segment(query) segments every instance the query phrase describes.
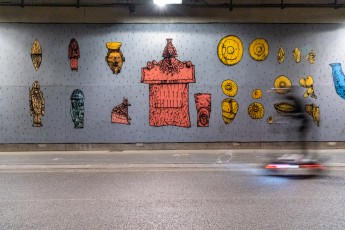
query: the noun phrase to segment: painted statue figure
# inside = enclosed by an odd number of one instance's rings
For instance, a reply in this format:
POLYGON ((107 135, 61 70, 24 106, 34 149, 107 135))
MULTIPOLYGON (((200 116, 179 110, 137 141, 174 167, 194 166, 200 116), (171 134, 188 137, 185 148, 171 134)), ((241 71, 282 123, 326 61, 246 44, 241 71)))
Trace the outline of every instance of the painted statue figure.
POLYGON ((72 94, 70 98, 71 102, 71 108, 70 112, 71 114, 72 120, 74 123, 75 128, 83 128, 84 126, 84 93, 79 89, 75 89, 72 94))
POLYGON ((105 59, 108 64, 108 65, 113 72, 113 74, 117 74, 120 73, 123 63, 125 60, 125 59, 120 49, 120 48, 122 44, 121 42, 109 42, 105 44, 108 49, 108 52, 106 57, 105 58, 105 59))
POLYGON ((128 106, 131 106, 127 98, 123 98, 123 102, 120 104, 114 107, 111 114, 111 122, 113 123, 117 123, 130 125, 130 121, 131 119, 129 115, 128 114, 128 106))
POLYGON ((29 91, 29 95, 30 113, 32 117, 33 115, 33 122, 32 126, 37 127, 41 127, 42 125, 41 119, 45 112, 45 101, 43 93, 40 89, 40 85, 38 81, 36 81, 32 84, 32 88, 29 91))
POLYGON ((68 49, 68 56, 70 60, 70 65, 72 72, 73 70, 78 71, 78 60, 80 57, 80 52, 78 43, 76 39, 74 38, 73 37, 70 41, 68 49))

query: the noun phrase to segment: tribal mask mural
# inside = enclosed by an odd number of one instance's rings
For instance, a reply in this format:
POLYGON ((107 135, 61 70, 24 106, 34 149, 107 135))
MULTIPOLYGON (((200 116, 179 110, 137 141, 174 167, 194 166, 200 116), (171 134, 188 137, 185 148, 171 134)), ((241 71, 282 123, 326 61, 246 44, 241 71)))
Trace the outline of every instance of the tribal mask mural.
POLYGON ((76 39, 74 38, 73 37, 70 41, 68 48, 68 56, 70 60, 70 65, 72 72, 73 70, 78 71, 78 60, 80 57, 80 52, 78 43, 76 39))
POLYGON ((72 120, 74 123, 75 128, 83 128, 84 126, 84 93, 79 89, 75 89, 72 94, 70 98, 71 102, 71 108, 70 112, 71 114, 72 120))
POLYGON ((108 64, 108 65, 113 72, 113 74, 117 74, 120 73, 123 63, 125 60, 125 59, 120 49, 120 48, 122 44, 121 42, 109 42, 105 44, 108 49, 108 52, 106 57, 105 58, 105 59, 108 64))
POLYGON ((32 62, 36 71, 39 69, 42 61, 42 51, 41 46, 38 40, 36 39, 33 44, 31 50, 31 56, 32 62))
POLYGON ((45 101, 43 93, 40 89, 40 85, 38 81, 36 81, 32 84, 32 88, 29 91, 29 97, 30 113, 32 117, 33 115, 33 122, 32 126, 37 127, 41 127, 42 125, 41 119, 45 112, 45 101))
POLYGON ((195 76, 194 65, 189 61, 182 62, 177 59, 177 52, 172 43, 172 39, 167 38, 167 43, 164 49, 163 54, 164 59, 157 63, 156 61, 148 62, 146 67, 142 68, 142 75, 141 82, 143 83, 150 84, 149 88, 150 92, 150 109, 149 118, 151 126, 163 126, 170 125, 184 127, 190 127, 190 120, 188 102, 189 104, 189 83, 195 83, 195 76))
POLYGON ((211 111, 211 94, 205 93, 199 93, 194 95, 196 105, 197 113, 197 126, 200 127, 207 127, 209 126, 209 122, 211 111))

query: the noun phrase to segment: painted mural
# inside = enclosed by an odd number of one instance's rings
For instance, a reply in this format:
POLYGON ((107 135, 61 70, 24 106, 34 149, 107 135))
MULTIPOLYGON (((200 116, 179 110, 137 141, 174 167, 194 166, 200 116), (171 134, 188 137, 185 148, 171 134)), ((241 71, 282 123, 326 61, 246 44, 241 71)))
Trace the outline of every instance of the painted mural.
POLYGON ((261 38, 258 38, 251 42, 251 43, 249 47, 249 53, 252 59, 256 61, 263 61, 268 57, 269 53, 269 47, 268 43, 265 39, 261 38))
POLYGON ((130 117, 128 113, 128 106, 131 106, 127 98, 124 97, 122 103, 116 106, 112 109, 111 116, 111 121, 112 123, 116 123, 130 125, 131 118, 130 117))
POLYGON ((280 94, 284 94, 290 91, 291 85, 292 87, 291 80, 289 78, 284 75, 281 75, 275 79, 274 84, 274 88, 276 92, 280 94))
POLYGON ((37 40, 39 39, 35 39, 34 43, 32 44, 31 51, 31 57, 33 65, 35 70, 38 71, 42 62, 42 49, 39 41, 37 40))
POLYGON ((37 127, 41 127, 42 125, 42 116, 46 115, 45 114, 45 99, 43 93, 40 88, 40 85, 38 81, 34 81, 29 91, 29 99, 30 111, 30 115, 33 116, 33 121, 32 126, 37 127))
POLYGON ((211 112, 211 94, 207 93, 196 93, 198 94, 194 94, 195 104, 196 104, 197 116, 197 127, 209 127, 209 123, 211 112))
POLYGON ((318 127, 320 124, 320 110, 319 106, 318 106, 314 104, 306 104, 305 107, 305 111, 311 116, 312 116, 314 122, 318 127))
POLYGON ((75 89, 72 93, 70 97, 71 103, 70 113, 74 124, 74 128, 79 129, 84 128, 84 115, 85 111, 84 104, 85 99, 84 94, 80 89, 75 89))
POLYGON ((122 43, 120 42, 109 42, 105 44, 108 49, 107 56, 106 54, 105 60, 107 63, 110 69, 112 70, 113 74, 119 74, 122 68, 123 63, 125 62, 125 58, 120 48, 122 45, 122 43))
POLYGON ((252 94, 252 98, 255 99, 261 99, 263 95, 263 93, 261 89, 256 89, 254 90, 253 90, 252 94))
POLYGON ((242 42, 239 37, 238 37, 234 35, 228 35, 220 40, 217 50, 219 59, 223 64, 232 66, 236 64, 241 61, 243 54, 243 46, 242 42))
POLYGON ((283 62, 285 58, 285 52, 283 48, 281 46, 278 51, 277 59, 279 64, 283 63, 283 62))
MULTIPOLYGON (((233 98, 227 98, 222 101, 221 105, 222 111, 222 116, 223 120, 226 125, 232 123, 236 116, 237 115, 239 106, 237 101, 233 98)), ((230 97, 233 97, 237 95, 238 89, 237 83, 233 80, 227 79, 222 82, 221 87, 224 94, 230 97)))
POLYGON ((343 72, 342 67, 340 63, 332 63, 328 65, 330 65, 332 69, 332 73, 333 81, 336 92, 341 98, 345 99, 345 76, 343 72))
POLYGON ((311 50, 306 57, 306 60, 309 61, 310 64, 314 64, 315 63, 315 59, 316 55, 314 50, 311 50))
POLYGON ((260 103, 256 102, 251 103, 248 107, 248 112, 249 116, 253 119, 260 119, 264 117, 265 111, 264 106, 260 103))
POLYGON ((293 51, 293 57, 296 63, 299 63, 301 60, 301 53, 300 49, 296 47, 293 51))
POLYGON ((315 95, 314 84, 314 80, 312 76, 310 75, 305 78, 301 78, 299 81, 300 86, 301 86, 308 89, 307 90, 303 95, 304 98, 311 96, 311 98, 317 99, 317 96, 315 95))
POLYGON ((70 60, 70 67, 72 71, 78 71, 78 60, 80 57, 80 52, 79 45, 76 39, 74 38, 73 37, 70 41, 68 48, 68 57, 70 60))
POLYGON ((146 67, 142 68, 141 82, 149 85, 149 97, 150 103, 149 122, 151 126, 168 126, 191 127, 189 111, 189 83, 195 83, 195 76, 194 65, 189 61, 182 62, 176 58, 178 55, 171 38, 168 37, 166 45, 163 51, 163 58, 160 62, 152 61, 153 62, 148 61, 146 67))

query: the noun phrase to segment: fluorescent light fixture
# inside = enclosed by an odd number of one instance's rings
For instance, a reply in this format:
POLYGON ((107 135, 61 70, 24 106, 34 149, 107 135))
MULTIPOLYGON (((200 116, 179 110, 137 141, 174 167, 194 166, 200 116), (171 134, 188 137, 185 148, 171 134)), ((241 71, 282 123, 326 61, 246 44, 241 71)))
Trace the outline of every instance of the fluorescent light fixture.
POLYGON ((160 6, 163 6, 167 4, 182 4, 182 0, 153 0, 154 4, 156 4, 160 6))

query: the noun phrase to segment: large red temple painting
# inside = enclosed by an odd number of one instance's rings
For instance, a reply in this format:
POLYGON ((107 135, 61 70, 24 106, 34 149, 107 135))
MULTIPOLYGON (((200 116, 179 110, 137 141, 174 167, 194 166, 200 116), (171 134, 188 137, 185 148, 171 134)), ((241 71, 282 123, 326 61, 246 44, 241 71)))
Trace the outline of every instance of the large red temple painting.
POLYGON ((172 39, 168 38, 163 53, 163 59, 158 62, 154 61, 148 62, 146 67, 142 68, 142 73, 141 82, 149 85, 149 102, 150 106, 149 119, 150 126, 168 126, 191 127, 189 111, 189 83, 195 83, 195 72, 194 65, 189 61, 182 62, 176 58, 178 55, 176 49, 172 43, 172 39))

